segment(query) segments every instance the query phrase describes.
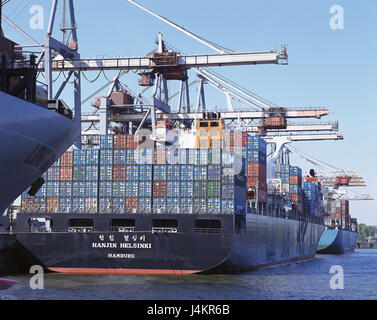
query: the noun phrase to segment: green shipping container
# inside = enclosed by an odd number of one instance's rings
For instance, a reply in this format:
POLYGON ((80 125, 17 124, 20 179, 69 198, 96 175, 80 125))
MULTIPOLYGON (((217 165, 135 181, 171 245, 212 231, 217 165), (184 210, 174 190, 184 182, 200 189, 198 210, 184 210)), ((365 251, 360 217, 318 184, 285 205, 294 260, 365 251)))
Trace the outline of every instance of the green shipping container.
POLYGON ((207 184, 207 197, 210 198, 220 198, 221 196, 221 181, 208 181, 207 184))

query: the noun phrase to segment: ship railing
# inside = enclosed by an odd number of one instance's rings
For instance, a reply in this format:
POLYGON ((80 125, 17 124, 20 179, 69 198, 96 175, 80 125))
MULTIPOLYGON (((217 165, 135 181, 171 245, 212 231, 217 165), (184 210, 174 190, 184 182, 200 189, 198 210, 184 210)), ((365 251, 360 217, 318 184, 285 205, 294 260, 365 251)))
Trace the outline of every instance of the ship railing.
POLYGON ((177 233, 178 231, 178 229, 173 227, 152 227, 152 233, 177 233))
POLYGON ((40 227, 30 227, 30 232, 37 233, 44 233, 53 231, 50 229, 52 228, 40 227))
POLYGON ((68 227, 68 232, 79 233, 83 233, 92 232, 94 230, 93 227, 68 227))
POLYGON ((135 231, 135 227, 126 227, 116 226, 112 226, 110 229, 111 232, 133 232, 135 231))
POLYGON ((211 233, 209 234, 217 233, 221 233, 221 229, 219 228, 196 228, 193 230, 197 233, 211 233))

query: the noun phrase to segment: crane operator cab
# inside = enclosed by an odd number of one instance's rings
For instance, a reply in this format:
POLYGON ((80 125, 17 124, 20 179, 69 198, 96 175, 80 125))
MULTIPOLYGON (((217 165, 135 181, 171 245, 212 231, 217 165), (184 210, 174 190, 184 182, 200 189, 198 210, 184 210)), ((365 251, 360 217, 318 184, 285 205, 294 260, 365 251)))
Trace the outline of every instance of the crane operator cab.
POLYGON ((221 148, 221 144, 223 137, 222 137, 225 124, 223 119, 221 119, 218 113, 203 113, 203 118, 198 120, 196 130, 196 148, 221 148))

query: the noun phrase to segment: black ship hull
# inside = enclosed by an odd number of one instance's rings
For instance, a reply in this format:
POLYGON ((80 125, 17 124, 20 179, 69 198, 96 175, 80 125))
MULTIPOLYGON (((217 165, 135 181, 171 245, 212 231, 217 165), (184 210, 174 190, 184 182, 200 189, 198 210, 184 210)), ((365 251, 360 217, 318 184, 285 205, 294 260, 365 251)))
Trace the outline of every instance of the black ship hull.
POLYGON ((314 258, 320 237, 325 226, 319 223, 252 214, 241 216, 229 214, 218 215, 168 214, 80 214, 80 218, 94 220, 93 228, 85 232, 80 231, 76 232, 68 231, 70 218, 78 218, 75 214, 19 214, 17 220, 17 237, 19 248, 32 264, 38 264, 51 271, 67 273, 122 274, 175 274, 180 275, 207 271, 220 272, 251 270, 283 263, 314 258), (50 218, 53 222, 53 232, 30 232, 28 220, 32 217, 50 218), (111 230, 111 220, 120 218, 135 221, 134 231, 127 232, 111 230), (177 228, 153 228, 153 221, 164 219, 177 221, 177 228), (208 224, 203 226, 203 221, 208 224))

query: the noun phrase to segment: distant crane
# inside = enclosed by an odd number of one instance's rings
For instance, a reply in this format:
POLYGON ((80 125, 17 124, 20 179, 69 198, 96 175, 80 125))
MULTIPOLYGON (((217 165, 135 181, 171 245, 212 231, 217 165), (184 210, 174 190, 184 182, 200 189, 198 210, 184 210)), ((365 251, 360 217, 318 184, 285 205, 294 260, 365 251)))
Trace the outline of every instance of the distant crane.
POLYGON ((323 171, 316 173, 311 169, 310 177, 307 177, 307 181, 317 181, 321 183, 322 188, 327 190, 327 197, 331 199, 354 200, 373 200, 369 194, 359 194, 353 191, 338 188, 343 187, 365 187, 366 185, 365 180, 355 172, 348 172, 325 163, 314 158, 298 150, 290 145, 286 145, 285 147, 288 151, 297 155, 306 161, 322 169, 323 171))

